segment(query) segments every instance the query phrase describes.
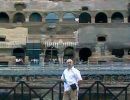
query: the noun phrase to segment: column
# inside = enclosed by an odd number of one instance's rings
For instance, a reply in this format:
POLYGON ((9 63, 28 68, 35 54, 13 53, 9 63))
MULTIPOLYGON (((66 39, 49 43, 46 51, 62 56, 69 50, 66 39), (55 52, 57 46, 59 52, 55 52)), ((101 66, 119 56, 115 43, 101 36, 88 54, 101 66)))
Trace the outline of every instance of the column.
POLYGON ((91 21, 91 23, 95 23, 95 18, 92 18, 91 21))
POLYGON ((63 54, 59 53, 58 56, 59 64, 63 64, 63 55, 65 54, 61 53, 63 54))
POLYGON ((62 22, 64 20, 61 18, 60 17, 59 22, 62 22))
POLYGON ((45 18, 43 16, 42 21, 42 22, 46 22, 45 18))
POLYGON ((44 59, 45 55, 46 54, 42 53, 40 55, 40 62, 39 62, 42 67, 44 67, 44 59))
POLYGON ((11 15, 10 16, 9 23, 13 23, 13 17, 15 16, 11 15))
POLYGON ((129 62, 130 60, 130 56, 128 54, 128 49, 124 49, 124 54, 123 58, 124 62, 129 62))
POLYGON ((75 63, 79 62, 79 51, 76 47, 74 53, 75 51, 75 63))
POLYGON ((128 18, 124 18, 124 23, 128 23, 128 18))
POLYGON ((124 49, 124 56, 127 56, 128 54, 128 50, 126 49, 124 49))
POLYGON ((108 18, 108 23, 111 23, 111 18, 108 18))
POLYGON ((25 22, 29 22, 29 16, 27 16, 26 15, 25 22))

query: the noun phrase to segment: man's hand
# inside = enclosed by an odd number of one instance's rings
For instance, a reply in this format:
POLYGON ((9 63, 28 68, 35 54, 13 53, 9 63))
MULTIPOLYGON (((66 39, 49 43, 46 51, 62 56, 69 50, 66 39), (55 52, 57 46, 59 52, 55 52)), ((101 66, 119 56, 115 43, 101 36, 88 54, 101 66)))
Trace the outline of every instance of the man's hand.
POLYGON ((78 83, 79 87, 80 85, 81 84, 83 83, 83 80, 79 80, 78 83))

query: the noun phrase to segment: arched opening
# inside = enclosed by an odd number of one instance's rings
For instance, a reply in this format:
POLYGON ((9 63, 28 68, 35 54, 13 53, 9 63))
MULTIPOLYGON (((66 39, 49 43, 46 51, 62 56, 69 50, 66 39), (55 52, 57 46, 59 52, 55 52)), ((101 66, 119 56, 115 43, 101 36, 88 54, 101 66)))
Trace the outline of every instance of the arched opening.
POLYGON ((128 16, 128 21, 130 24, 130 16, 128 16))
POLYGON ((32 13, 29 18, 29 21, 32 22, 42 22, 42 16, 38 13, 32 13))
POLYGON ((0 14, 0 23, 9 23, 9 17, 6 13, 2 12, 0 14))
POLYGON ((113 49, 112 51, 112 55, 114 55, 119 58, 122 58, 124 55, 124 49, 113 49))
POLYGON ((71 20, 71 22, 74 21, 75 21, 75 17, 74 14, 70 13, 65 13, 63 17, 63 21, 65 21, 70 22, 71 20))
POLYGON ((48 14, 45 18, 46 22, 49 23, 54 23, 58 22, 59 18, 58 15, 52 12, 53 13, 48 13, 48 14))
POLYGON ((45 54, 45 62, 54 62, 52 63, 58 62, 58 52, 57 48, 56 48, 52 46, 51 46, 47 48, 45 54))
POLYGON ((25 52, 23 48, 15 48, 13 51, 13 56, 15 56, 17 58, 24 58, 25 56, 25 52))
POLYGON ((115 23, 118 22, 124 22, 124 18, 122 14, 119 12, 117 12, 113 14, 111 18, 111 22, 115 23))
POLYGON ((90 14, 89 14, 85 12, 83 13, 81 13, 79 17, 79 23, 91 23, 91 18, 90 14))
POLYGON ((75 58, 74 57, 74 48, 72 47, 67 47, 66 49, 65 47, 64 54, 64 60, 71 59, 75 58))
POLYGON ((18 22, 22 23, 25 22, 25 16, 21 13, 17 13, 14 15, 13 22, 16 23, 20 23, 18 22))
POLYGON ((108 22, 107 15, 106 14, 101 12, 102 13, 98 13, 95 18, 95 23, 107 23, 108 22))
POLYGON ((91 50, 88 48, 83 48, 79 51, 79 55, 80 61, 86 62, 87 60, 88 62, 88 56, 89 58, 92 54, 91 50))

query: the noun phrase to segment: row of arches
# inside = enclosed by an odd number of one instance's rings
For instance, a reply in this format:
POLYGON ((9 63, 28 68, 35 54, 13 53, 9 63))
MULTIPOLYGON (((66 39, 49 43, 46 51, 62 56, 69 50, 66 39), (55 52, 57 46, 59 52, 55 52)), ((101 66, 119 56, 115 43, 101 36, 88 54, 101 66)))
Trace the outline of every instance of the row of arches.
MULTIPOLYGON (((58 49, 52 46, 51 46, 47 48, 45 52, 45 60, 43 61, 47 62, 55 60, 54 59, 58 61, 58 49)), ((84 62, 89 60, 87 59, 92 56, 92 52, 90 48, 81 48, 78 53, 79 53, 79 60, 84 62)), ((75 54, 74 48, 72 47, 68 47, 64 49, 64 54, 63 59, 65 60, 70 58, 73 59, 75 55, 74 52, 75 54)), ((13 56, 16 56, 16 58, 23 58, 23 60, 26 54, 26 51, 22 48, 15 48, 13 51, 13 56)), ((112 55, 114 55, 119 58, 122 58, 124 55, 125 54, 124 49, 112 49, 111 52, 112 55)), ((33 53, 34 56, 29 57, 29 59, 34 59, 35 57, 35 53, 34 55, 33 53)), ((128 55, 130 55, 130 48, 128 51, 128 55)), ((38 58, 36 58, 36 59, 40 59, 38 58)), ((40 53, 39 54, 40 56, 40 53)))
MULTIPOLYGON (((70 12, 68 12, 64 14, 62 18, 63 21, 78 21, 75 19, 78 19, 79 23, 91 23, 92 17, 89 13, 85 12, 82 12, 78 17, 74 14, 70 12)), ((53 12, 48 13, 45 17, 45 21, 49 23, 54 23, 59 21, 60 20, 59 16, 55 13, 53 12)), ((95 19, 95 23, 106 23, 108 22, 108 18, 106 14, 104 12, 100 12, 96 14, 95 19)), ((29 17, 29 22, 42 22, 43 18, 43 16, 39 13, 36 12, 32 13, 29 17)), ((111 18, 111 22, 124 22, 124 18, 123 14, 119 12, 116 12, 112 14, 111 18)), ((24 14, 20 12, 16 13, 13 17, 13 22, 15 23, 19 22, 23 23, 26 22, 26 18, 24 14)), ((3 12, 1 12, 0 15, 0 22, 2 23, 6 23, 10 22, 10 18, 7 13, 3 12)), ((128 22, 130 22, 130 16, 128 16, 128 22)))

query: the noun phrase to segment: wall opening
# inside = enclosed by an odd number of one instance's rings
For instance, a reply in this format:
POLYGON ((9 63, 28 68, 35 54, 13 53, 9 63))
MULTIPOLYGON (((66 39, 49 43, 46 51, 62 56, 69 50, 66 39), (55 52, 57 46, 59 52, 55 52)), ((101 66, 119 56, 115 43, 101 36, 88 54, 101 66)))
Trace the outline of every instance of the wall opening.
POLYGON ((13 22, 16 23, 24 23, 25 21, 25 16, 21 13, 17 13, 14 15, 13 22))
POLYGON ((0 23, 9 23, 9 17, 6 13, 2 12, 0 14, 0 23))
POLYGON ((82 62, 88 61, 88 56, 89 58, 92 54, 91 50, 88 48, 82 48, 81 50, 80 48, 79 55, 80 61, 84 61, 82 62))
POLYGON ((124 49, 113 49, 112 51, 112 55, 114 55, 119 58, 122 58, 124 55, 124 49))
POLYGON ((89 14, 85 12, 83 13, 81 13, 79 17, 79 23, 91 23, 91 18, 90 14, 89 14))
POLYGON ((13 51, 13 56, 15 56, 17 58, 24 58, 25 56, 25 52, 23 48, 15 48, 13 51))
POLYGON ((46 17, 45 18, 46 22, 49 23, 54 23, 58 22, 59 18, 58 15, 52 12, 53 13, 48 13, 46 17))
POLYGON ((100 42, 105 42, 106 41, 106 37, 104 36, 99 36, 98 38, 97 36, 97 41, 100 42))
POLYGON ((47 48, 45 54, 45 62, 51 62, 58 61, 58 52, 57 48, 53 47, 55 46, 51 46, 47 48))
POLYGON ((111 22, 115 23, 118 22, 124 22, 124 18, 122 14, 119 12, 117 12, 113 14, 111 18, 111 22))
POLYGON ((65 13, 63 17, 63 21, 71 22, 75 21, 75 20, 76 16, 75 18, 74 14, 70 13, 65 13))
POLYGON ((67 47, 66 49, 65 47, 64 54, 64 60, 67 59, 73 59, 74 57, 74 48, 72 47, 67 47))
POLYGON ((42 22, 42 16, 38 13, 32 13, 29 18, 29 21, 32 22, 42 22))
POLYGON ((95 23, 107 23, 108 19, 107 20, 107 15, 104 13, 98 13, 95 18, 95 23))

